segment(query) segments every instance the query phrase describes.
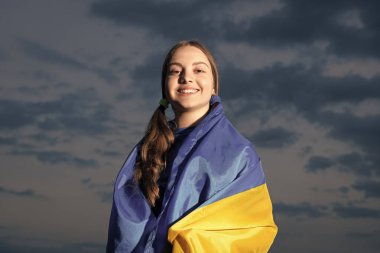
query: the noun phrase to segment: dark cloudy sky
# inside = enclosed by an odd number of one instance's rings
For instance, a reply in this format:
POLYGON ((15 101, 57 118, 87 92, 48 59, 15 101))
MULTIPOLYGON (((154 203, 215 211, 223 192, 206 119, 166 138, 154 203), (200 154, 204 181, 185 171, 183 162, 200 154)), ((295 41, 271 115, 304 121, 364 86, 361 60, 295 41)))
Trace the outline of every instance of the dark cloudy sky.
POLYGON ((129 151, 142 136, 147 122, 159 100, 160 90, 160 68, 166 52, 175 42, 185 39, 197 39, 205 43, 215 55, 221 75, 221 96, 226 113, 238 129, 253 142, 262 159, 273 202, 279 232, 271 253, 330 253, 350 252, 373 253, 379 250, 380 224, 380 28, 379 1, 329 0, 310 1, 300 0, 209 1, 191 0, 178 1, 172 0, 65 0, 0 0, 0 253, 55 253, 104 252, 114 179, 129 151))

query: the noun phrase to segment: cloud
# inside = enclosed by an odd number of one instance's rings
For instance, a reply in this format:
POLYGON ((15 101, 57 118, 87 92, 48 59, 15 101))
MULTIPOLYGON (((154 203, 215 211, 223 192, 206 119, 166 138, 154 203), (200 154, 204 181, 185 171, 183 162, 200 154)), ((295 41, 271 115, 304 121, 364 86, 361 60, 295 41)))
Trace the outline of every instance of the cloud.
POLYGON ((343 77, 349 75, 359 75, 363 76, 367 78, 372 78, 380 74, 380 60, 370 59, 372 58, 361 59, 356 58, 352 59, 328 57, 326 64, 324 68, 323 74, 328 76, 343 77))
POLYGON ((144 96, 153 97, 161 97, 161 70, 165 55, 163 54, 154 54, 146 60, 145 64, 138 66, 134 69, 130 71, 130 74, 134 84, 133 86, 137 88, 144 96))
POLYGON ((376 209, 368 208, 364 207, 360 207, 349 205, 343 206, 345 205, 337 204, 332 209, 333 211, 338 217, 346 219, 366 218, 371 219, 375 219, 380 218, 380 210, 376 209))
POLYGON ((308 162, 305 166, 305 167, 308 171, 315 172, 322 170, 326 170, 326 169, 331 167, 336 163, 331 159, 326 157, 320 156, 313 156, 311 157, 310 157, 308 162))
POLYGON ((12 145, 17 143, 17 139, 13 137, 0 137, 0 145, 12 145))
POLYGON ((53 137, 45 132, 46 131, 42 131, 38 132, 29 136, 30 139, 34 141, 41 142, 45 142, 49 144, 50 145, 54 145, 58 143, 59 139, 58 137, 53 137))
POLYGON ((23 52, 27 55, 36 60, 54 64, 58 64, 64 66, 74 69, 81 70, 88 70, 88 67, 86 65, 75 59, 65 55, 53 49, 45 47, 38 43, 25 39, 19 39, 18 42, 21 46, 23 52))
MULTIPOLYGON (((349 141, 358 145, 364 150, 369 153, 377 154, 380 152, 380 148, 376 140, 380 139, 380 134, 378 130, 380 127, 380 115, 371 115, 362 117, 354 115, 350 113, 325 113, 325 123, 334 126, 331 130, 328 135, 336 139, 349 141)), ((376 94, 380 97, 380 93, 376 94)))
POLYGON ((90 7, 90 12, 95 16, 108 19, 118 24, 125 25, 134 26, 148 30, 153 34, 159 35, 166 37, 174 38, 179 41, 184 35, 184 30, 187 38, 206 38, 219 33, 217 28, 217 21, 214 17, 218 14, 220 7, 225 5, 226 0, 218 1, 201 1, 197 0, 193 1, 139 1, 135 0, 127 1, 117 0, 109 1, 99 0, 92 3, 90 7))
POLYGON ((118 157, 122 156, 122 153, 118 151, 114 150, 107 150, 97 149, 94 151, 98 154, 100 154, 104 156, 114 157, 118 157))
MULTIPOLYGON (((28 56, 35 60, 41 61, 47 63, 61 66, 75 70, 88 71, 94 73, 99 77, 108 82, 111 83, 117 82, 120 79, 115 75, 114 75, 110 69, 98 67, 92 64, 87 64, 80 61, 74 58, 75 57, 68 56, 56 50, 42 45, 36 42, 30 40, 24 39, 18 39, 17 41, 20 45, 23 52, 28 56)), ((35 77, 40 77, 45 78, 50 76, 44 75, 38 75, 35 77)))
POLYGON ((345 154, 332 157, 328 157, 315 155, 310 157, 307 164, 305 166, 306 170, 310 172, 316 172, 324 170, 331 168, 343 172, 348 173, 352 173, 356 175, 368 177, 371 176, 375 176, 380 174, 380 168, 378 167, 380 164, 375 162, 367 155, 363 155, 359 153, 355 152, 345 154))
POLYGON ((112 203, 113 199, 113 191, 105 191, 103 192, 99 192, 101 202, 110 203, 112 203))
POLYGON ((62 95, 59 99, 42 102, 29 102, 14 100, 0 99, 0 129, 5 130, 14 130, 29 126, 35 126, 43 131, 61 131, 73 134, 79 134, 90 135, 103 134, 109 130, 107 124, 111 119, 110 112, 110 106, 102 101, 93 89, 85 89, 62 95))
POLYGON ((259 147, 270 148, 283 148, 292 144, 296 142, 297 138, 297 136, 295 133, 280 127, 276 127, 278 128, 272 128, 258 131, 252 136, 250 138, 255 145, 259 147))
POLYGON ((85 185, 85 186, 91 189, 102 189, 106 188, 113 187, 114 183, 112 182, 100 183, 96 183, 90 178, 85 178, 80 181, 85 185))
POLYGON ((1 186, 0 187, 0 194, 5 194, 20 197, 41 197, 41 196, 36 194, 34 190, 30 189, 23 190, 19 191, 8 189, 1 186))
POLYGON ((22 126, 25 126, 31 124, 35 119, 33 115, 28 114, 26 110, 29 109, 29 111, 33 113, 34 111, 24 103, 18 102, 17 101, 1 99, 0 102, 0 129, 16 129, 22 126))
POLYGON ((298 53, 296 49, 283 49, 263 47, 256 47, 252 46, 247 43, 233 43, 219 42, 216 47, 216 55, 220 56, 224 61, 234 64, 237 68, 245 70, 261 69, 262 68, 269 67, 276 63, 280 63, 286 65, 290 64, 297 60, 298 53))
POLYGON ((341 171, 352 172, 353 172, 358 175, 362 175, 371 176, 373 170, 376 174, 380 174, 379 167, 378 169, 375 165, 374 167, 371 160, 370 160, 366 157, 356 152, 352 152, 352 153, 345 154, 337 157, 336 160, 338 164, 341 171))
POLYGON ((117 0, 111 1, 97 0, 90 7, 90 11, 93 15, 111 20, 118 24, 135 26, 149 30, 154 33, 179 40, 183 37, 183 31, 186 31, 186 36, 192 38, 202 38, 206 40, 215 40, 226 39, 230 41, 247 41, 255 45, 290 46, 303 44, 307 45, 317 40, 327 40, 329 43, 328 50, 338 55, 353 56, 380 56, 380 52, 376 45, 380 44, 380 36, 376 25, 380 19, 375 10, 379 8, 379 3, 375 1, 326 1, 315 3, 308 3, 301 1, 255 1, 246 8, 242 8, 246 2, 232 3, 228 1, 209 1, 205 2, 195 1, 125 1, 117 0), (202 9, 198 8, 201 3, 202 9), (236 6, 240 7, 238 12, 236 6))
POLYGON ((380 230, 374 230, 376 231, 366 232, 352 232, 346 233, 346 237, 350 238, 359 239, 373 239, 377 241, 380 235, 380 230))
POLYGON ((84 185, 88 188, 94 190, 97 195, 98 196, 100 201, 103 202, 112 203, 113 197, 113 190, 114 182, 99 183, 93 182, 94 181, 90 178, 86 178, 81 180, 84 185))
POLYGON ((304 217, 317 218, 324 216, 325 216, 329 213, 326 212, 327 207, 322 205, 314 205, 308 202, 304 202, 297 204, 288 204, 279 202, 273 204, 274 213, 276 213, 290 217, 296 217, 300 216, 304 217))
POLYGON ((41 69, 40 69, 38 70, 37 70, 33 72, 33 76, 35 80, 41 80, 49 82, 51 82, 56 79, 49 73, 41 69))
POLYGON ((9 155, 20 156, 34 156, 39 161, 46 164, 57 165, 62 165, 60 164, 74 166, 80 168, 98 168, 98 162, 93 159, 84 159, 71 154, 66 152, 56 151, 49 151, 27 150, 19 150, 15 149, 17 150, 12 150, 8 152, 9 155))
POLYGON ((340 102, 357 103, 372 98, 377 100, 380 96, 380 87, 376 84, 380 81, 380 77, 376 77, 368 79, 357 76, 342 77, 326 77, 321 74, 321 70, 318 66, 308 67, 299 63, 284 65, 276 63, 269 67, 255 70, 247 70, 239 69, 229 63, 225 65, 220 69, 222 86, 221 91, 224 98, 229 99, 242 99, 250 102, 241 111, 254 110, 272 110, 285 108, 294 109, 305 117, 311 121, 327 124, 334 120, 335 114, 325 115, 328 113, 321 110, 328 104, 335 104, 340 102), (326 120, 324 117, 331 116, 326 120))
POLYGON ((359 180, 352 185, 352 189, 353 188, 358 191, 362 191, 364 194, 366 198, 379 198, 380 196, 380 183, 379 181, 367 180, 359 180))
POLYGON ((377 26, 379 19, 375 9, 379 7, 379 3, 375 1, 357 2, 359 1, 326 1, 310 3, 299 1, 285 0, 281 2, 283 7, 270 13, 271 14, 258 18, 253 18, 237 29, 238 24, 232 24, 227 21, 223 24, 226 39, 233 41, 249 41, 254 44, 259 44, 283 47, 284 46, 306 45, 318 40, 325 40, 329 42, 328 50, 332 53, 339 55, 350 56, 380 56, 380 51, 376 46, 380 41, 379 33, 377 26), (350 12, 355 13, 356 16, 346 14, 350 12))
POLYGON ((318 218, 328 216, 334 216, 345 219, 357 219, 361 218, 372 219, 376 219, 380 217, 380 210, 366 207, 362 207, 356 206, 352 204, 346 204, 336 203, 329 205, 318 205, 312 204, 308 202, 303 202, 296 204, 288 204, 279 202, 273 204, 273 209, 275 214, 284 215, 288 217, 301 217, 318 218))

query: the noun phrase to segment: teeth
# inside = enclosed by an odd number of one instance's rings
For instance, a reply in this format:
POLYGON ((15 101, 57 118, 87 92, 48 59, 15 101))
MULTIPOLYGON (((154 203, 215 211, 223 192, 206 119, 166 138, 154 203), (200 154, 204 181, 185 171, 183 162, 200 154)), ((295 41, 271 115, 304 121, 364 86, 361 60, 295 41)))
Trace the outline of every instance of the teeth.
POLYGON ((188 94, 197 92, 197 90, 195 89, 181 89, 180 88, 179 93, 183 93, 188 94))

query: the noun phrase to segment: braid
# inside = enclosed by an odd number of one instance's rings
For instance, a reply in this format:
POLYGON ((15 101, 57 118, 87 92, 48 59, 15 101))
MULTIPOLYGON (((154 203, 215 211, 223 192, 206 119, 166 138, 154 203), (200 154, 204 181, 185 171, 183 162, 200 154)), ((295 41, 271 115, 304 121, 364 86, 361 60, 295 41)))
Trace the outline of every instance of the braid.
POLYGON ((170 148, 174 141, 174 136, 164 112, 165 109, 161 104, 154 113, 148 125, 140 152, 136 162, 136 166, 134 174, 134 180, 139 183, 140 186, 150 205, 154 207, 156 199, 159 197, 159 187, 157 182, 160 174, 165 167, 166 159, 165 157, 167 152, 170 148))

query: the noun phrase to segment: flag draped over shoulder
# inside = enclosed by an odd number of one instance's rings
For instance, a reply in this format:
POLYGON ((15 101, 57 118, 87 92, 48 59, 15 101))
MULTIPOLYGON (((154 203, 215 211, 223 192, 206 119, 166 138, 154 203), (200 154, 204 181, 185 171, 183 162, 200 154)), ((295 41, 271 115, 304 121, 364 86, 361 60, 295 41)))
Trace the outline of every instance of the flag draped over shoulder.
POLYGON ((158 217, 154 215, 138 185, 133 182, 133 173, 139 145, 134 148, 122 168, 116 180, 114 191, 114 198, 110 220, 107 248, 107 252, 184 252, 188 253, 217 252, 267 252, 271 245, 277 232, 277 228, 273 220, 271 203, 260 160, 251 143, 236 130, 225 116, 218 96, 213 96, 210 104, 219 103, 188 135, 184 140, 173 161, 163 200, 161 212, 158 217))

